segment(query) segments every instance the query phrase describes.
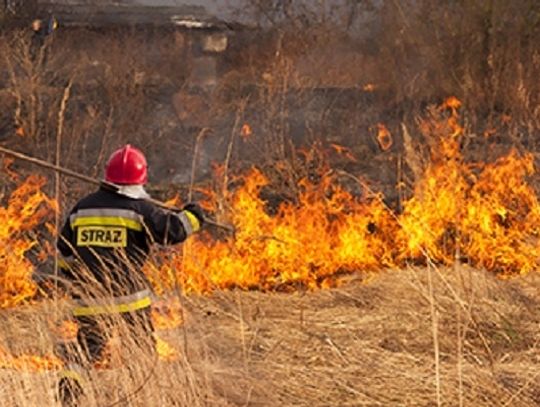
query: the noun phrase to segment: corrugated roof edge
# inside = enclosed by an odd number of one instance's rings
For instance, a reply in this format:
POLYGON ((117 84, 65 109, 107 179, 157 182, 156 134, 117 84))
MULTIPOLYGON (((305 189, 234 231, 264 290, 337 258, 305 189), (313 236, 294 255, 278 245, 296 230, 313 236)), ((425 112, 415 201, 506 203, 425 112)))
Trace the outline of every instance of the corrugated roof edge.
POLYGON ((41 3, 40 7, 45 12, 53 14, 63 26, 93 26, 97 27, 108 26, 137 25, 170 26, 174 26, 192 29, 231 29, 240 28, 235 24, 229 24, 208 13, 204 7, 187 5, 179 6, 167 6, 107 5, 92 5, 80 4, 74 5, 47 3, 41 3))

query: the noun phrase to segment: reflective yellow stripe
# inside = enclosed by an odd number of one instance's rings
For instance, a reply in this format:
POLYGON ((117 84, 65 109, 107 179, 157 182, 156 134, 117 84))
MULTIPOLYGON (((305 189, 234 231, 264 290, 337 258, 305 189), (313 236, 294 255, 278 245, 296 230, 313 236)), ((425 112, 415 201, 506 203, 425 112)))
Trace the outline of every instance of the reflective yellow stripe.
POLYGON ((73 269, 76 265, 76 261, 75 257, 71 255, 69 256, 64 256, 60 254, 58 256, 58 265, 59 269, 64 270, 69 270, 73 269))
POLYGON ((103 314, 111 314, 131 312, 146 308, 151 305, 151 298, 148 296, 143 298, 129 303, 117 304, 89 306, 82 306, 74 308, 73 313, 74 316, 89 316, 103 314))
POLYGON ((65 270, 67 269, 68 271, 70 268, 70 267, 67 261, 63 258, 59 257, 58 260, 58 267, 65 270))
POLYGON ((192 228, 192 232, 197 232, 200 228, 200 223, 198 219, 195 215, 188 211, 184 211, 184 212, 188 219, 190 223, 192 228))
POLYGON ((121 226, 130 229, 138 231, 142 231, 143 227, 141 223, 135 220, 127 218, 121 217, 116 217, 112 216, 108 217, 88 216, 90 217, 78 217, 74 219, 71 225, 72 227, 85 226, 121 226))
POLYGON ((75 380, 77 382, 82 385, 85 381, 81 374, 74 370, 68 369, 61 371, 59 375, 61 379, 62 378, 67 378, 75 380))

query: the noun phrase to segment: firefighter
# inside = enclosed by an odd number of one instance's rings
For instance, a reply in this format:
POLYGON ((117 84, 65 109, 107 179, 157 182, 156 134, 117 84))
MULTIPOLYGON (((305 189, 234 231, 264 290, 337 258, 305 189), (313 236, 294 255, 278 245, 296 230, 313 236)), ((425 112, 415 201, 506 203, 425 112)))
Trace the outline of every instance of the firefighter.
POLYGON ((107 339, 107 332, 102 328, 103 318, 122 317, 133 331, 140 332, 141 327, 152 337, 153 330, 150 316, 151 294, 148 282, 141 270, 152 244, 169 245, 179 243, 200 229, 204 222, 204 213, 197 203, 189 203, 179 212, 166 211, 156 207, 145 199, 148 195, 144 188, 147 178, 147 162, 142 152, 128 144, 113 153, 108 160, 105 171, 105 183, 95 192, 81 199, 71 211, 58 239, 57 246, 62 257, 60 266, 63 279, 72 282, 71 292, 78 305, 73 310, 73 315, 78 324, 77 344, 83 352, 79 356, 63 347, 59 356, 64 359, 66 367, 61 376, 58 387, 59 397, 64 406, 74 406, 83 394, 84 374, 102 356, 107 339))

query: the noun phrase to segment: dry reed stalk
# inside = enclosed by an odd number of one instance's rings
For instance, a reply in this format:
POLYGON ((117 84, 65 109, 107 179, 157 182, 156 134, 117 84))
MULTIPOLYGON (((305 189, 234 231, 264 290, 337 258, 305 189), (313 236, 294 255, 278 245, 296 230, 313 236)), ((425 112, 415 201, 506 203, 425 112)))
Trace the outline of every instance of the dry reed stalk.
POLYGON ((247 351, 245 327, 244 314, 243 310, 242 301, 238 291, 236 291, 235 294, 236 301, 238 312, 239 329, 241 342, 242 352, 242 358, 245 370, 248 371, 248 362, 247 351))
POLYGON ((521 394, 530 386, 536 382, 534 381, 539 381, 540 376, 540 372, 536 372, 535 374, 531 375, 531 376, 516 392, 511 395, 508 400, 504 402, 503 407, 508 407, 512 405, 516 400, 519 396, 521 394))
POLYGON ((196 172, 196 168, 200 152, 200 146, 203 139, 210 131, 210 128, 204 126, 199 132, 196 138, 195 145, 193 150, 193 154, 191 167, 190 182, 188 192, 188 199, 187 197, 188 202, 192 201, 193 197, 193 191, 195 180, 196 172))
POLYGON ((113 120, 115 111, 114 106, 110 106, 105 125, 105 129, 103 133, 103 136, 97 156, 92 176, 95 178, 99 177, 99 172, 103 166, 106 156, 106 150, 110 145, 110 136, 112 133, 113 120))
MULTIPOLYGON (((61 166, 61 152, 63 131, 64 127, 65 115, 73 81, 73 78, 71 78, 64 89, 63 95, 60 104, 58 115, 55 149, 55 166, 61 166)), ((61 174, 57 170, 55 173, 55 199, 57 207, 55 209, 54 225, 56 233, 60 233, 61 196, 61 174)), ((54 250, 54 269, 55 283, 54 281, 55 291, 58 291, 58 274, 59 270, 58 259, 58 251, 54 250)), ((58 305, 55 302, 55 311, 58 305)))
POLYGON ((224 162, 224 170, 222 183, 221 188, 221 195, 223 199, 226 199, 228 195, 228 185, 229 175, 230 161, 231 161, 234 143, 240 128, 240 124, 243 118, 244 114, 249 98, 244 98, 246 99, 241 100, 236 110, 235 119, 234 123, 232 127, 226 154, 224 162))
POLYGON ((403 122, 401 125, 402 129, 404 149, 404 157, 407 164, 411 170, 413 174, 415 183, 422 179, 424 171, 423 161, 420 157, 417 149, 414 145, 412 139, 406 126, 403 122))
POLYGON ((464 403, 463 373, 463 351, 464 333, 465 329, 463 329, 462 312, 461 308, 456 304, 455 310, 456 314, 456 342, 457 354, 456 358, 458 382, 458 401, 459 407, 463 407, 464 403))
POLYGON ((440 358, 440 354, 438 334, 438 316, 436 308, 436 301, 434 293, 432 277, 432 269, 434 266, 430 258, 426 258, 427 264, 428 287, 430 306, 431 322, 435 368, 435 376, 436 398, 438 407, 442 406, 441 387, 440 358))
MULTIPOLYGON (((175 292, 179 301, 180 307, 180 317, 184 322, 182 325, 183 351, 185 359, 187 362, 189 359, 188 335, 185 326, 186 317, 185 312, 185 304, 183 292, 178 280, 177 270, 173 270, 175 283, 175 292)), ((188 202, 191 202, 193 198, 193 191, 195 180, 196 168, 199 156, 200 145, 204 136, 211 130, 205 127, 206 128, 201 129, 196 138, 194 148, 191 167, 190 182, 188 193, 188 202)), ((182 255, 183 259, 190 255, 191 251, 191 242, 189 239, 181 247, 182 255)), ((184 272, 184 262, 182 262, 180 272, 183 276, 184 272)))

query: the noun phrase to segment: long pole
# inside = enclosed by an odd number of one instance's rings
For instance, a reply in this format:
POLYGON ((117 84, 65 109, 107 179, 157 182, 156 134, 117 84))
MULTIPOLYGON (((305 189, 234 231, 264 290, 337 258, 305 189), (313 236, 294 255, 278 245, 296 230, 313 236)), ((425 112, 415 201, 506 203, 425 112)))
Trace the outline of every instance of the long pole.
MULTIPOLYGON (((118 191, 118 187, 114 184, 85 175, 72 170, 31 156, 0 146, 0 152, 10 156, 57 172, 95 185, 103 186, 108 189, 114 191, 118 191)), ((223 224, 212 219, 205 218, 205 223, 210 225, 227 231, 231 233, 235 232, 234 227, 226 224, 223 224)), ((169 210, 179 210, 179 209, 166 204, 164 202, 151 198, 145 198, 145 200, 161 208, 169 210)))

